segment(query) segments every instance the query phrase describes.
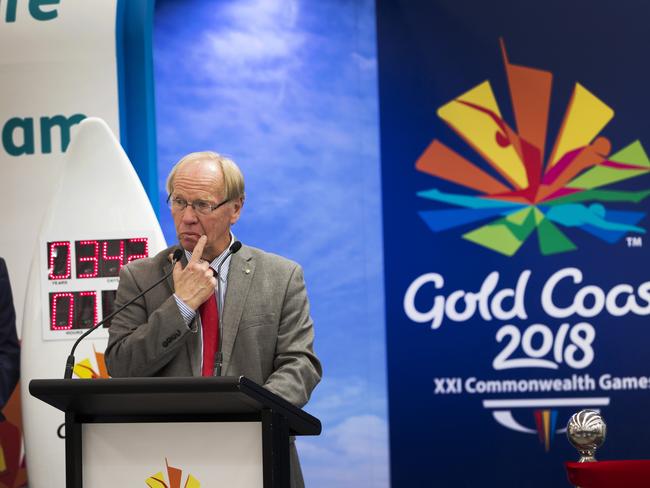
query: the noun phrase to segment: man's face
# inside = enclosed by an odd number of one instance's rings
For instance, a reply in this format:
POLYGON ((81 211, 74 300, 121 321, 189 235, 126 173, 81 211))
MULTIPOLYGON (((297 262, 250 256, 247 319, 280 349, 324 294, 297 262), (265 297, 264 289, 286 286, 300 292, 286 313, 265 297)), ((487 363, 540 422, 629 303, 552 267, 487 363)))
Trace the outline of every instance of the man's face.
MULTIPOLYGON (((183 211, 173 210, 172 213, 179 242, 183 248, 192 252, 201 235, 207 235, 207 241, 202 258, 210 262, 230 244, 230 226, 238 220, 241 212, 243 200, 239 199, 225 204, 206 215, 200 214, 189 205, 183 211)), ((217 163, 210 160, 197 160, 186 163, 178 169, 173 181, 173 191, 171 197, 183 199, 191 203, 200 200, 216 205, 224 200, 224 193, 223 175, 217 163)))

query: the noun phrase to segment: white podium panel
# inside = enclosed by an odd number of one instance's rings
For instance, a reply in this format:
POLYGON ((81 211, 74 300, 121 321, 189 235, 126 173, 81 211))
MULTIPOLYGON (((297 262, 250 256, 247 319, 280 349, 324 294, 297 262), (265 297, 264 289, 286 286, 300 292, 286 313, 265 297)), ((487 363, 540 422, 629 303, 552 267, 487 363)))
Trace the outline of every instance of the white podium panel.
POLYGON ((176 422, 172 423, 87 423, 82 426, 83 485, 94 488, 132 487, 131 486, 204 488, 217 487, 240 488, 261 488, 263 484, 262 443, 262 422, 176 422))

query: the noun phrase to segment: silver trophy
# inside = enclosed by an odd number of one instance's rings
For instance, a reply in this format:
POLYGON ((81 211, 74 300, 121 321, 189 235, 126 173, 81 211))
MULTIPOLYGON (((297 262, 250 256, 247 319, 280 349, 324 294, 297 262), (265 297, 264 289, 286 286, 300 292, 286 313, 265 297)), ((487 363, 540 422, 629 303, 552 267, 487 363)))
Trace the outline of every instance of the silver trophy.
POLYGON ((591 410, 582 410, 571 417, 567 425, 567 436, 569 441, 578 451, 581 457, 578 462, 595 462, 595 452, 604 442, 606 438, 606 425, 602 417, 597 411, 591 410))

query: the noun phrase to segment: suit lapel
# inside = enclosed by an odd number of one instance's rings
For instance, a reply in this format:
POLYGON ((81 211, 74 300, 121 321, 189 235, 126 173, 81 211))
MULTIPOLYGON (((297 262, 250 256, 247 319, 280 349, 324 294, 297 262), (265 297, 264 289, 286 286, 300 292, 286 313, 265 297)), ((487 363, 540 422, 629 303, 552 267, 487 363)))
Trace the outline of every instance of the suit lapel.
POLYGON ((223 319, 223 337, 222 341, 224 360, 223 367, 223 371, 226 372, 230 363, 231 355, 236 337, 255 269, 255 263, 249 250, 244 246, 238 253, 233 255, 228 274, 226 294, 224 301, 223 319))

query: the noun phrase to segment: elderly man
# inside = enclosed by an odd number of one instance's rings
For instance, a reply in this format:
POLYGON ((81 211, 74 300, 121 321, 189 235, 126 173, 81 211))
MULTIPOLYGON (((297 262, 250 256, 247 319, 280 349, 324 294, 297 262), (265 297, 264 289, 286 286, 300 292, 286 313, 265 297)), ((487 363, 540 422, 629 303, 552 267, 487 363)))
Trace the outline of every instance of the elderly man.
MULTIPOLYGON (((322 374, 321 365, 313 350, 313 325, 301 267, 293 262, 245 245, 235 255, 227 252, 235 241, 230 229, 239 219, 244 201, 244 180, 239 168, 230 160, 212 152, 188 154, 175 165, 167 180, 168 199, 183 257, 174 267, 171 281, 154 289, 114 318, 110 328, 106 359, 111 376, 212 376, 218 349, 218 320, 222 321, 223 376, 246 376, 299 407, 304 406, 322 374), (217 298, 223 298, 222 317, 218 317, 217 298)), ((151 258, 135 261, 122 268, 116 301, 116 308, 171 270, 170 256, 179 246, 174 246, 151 258)), ((292 443, 292 486, 304 486, 294 445, 292 443)))

